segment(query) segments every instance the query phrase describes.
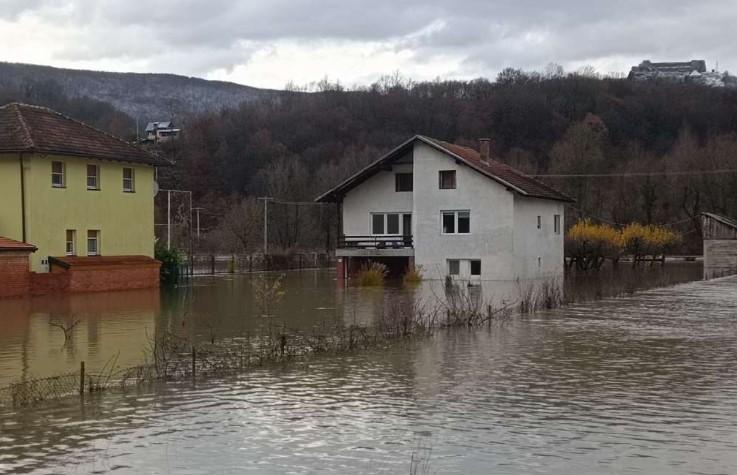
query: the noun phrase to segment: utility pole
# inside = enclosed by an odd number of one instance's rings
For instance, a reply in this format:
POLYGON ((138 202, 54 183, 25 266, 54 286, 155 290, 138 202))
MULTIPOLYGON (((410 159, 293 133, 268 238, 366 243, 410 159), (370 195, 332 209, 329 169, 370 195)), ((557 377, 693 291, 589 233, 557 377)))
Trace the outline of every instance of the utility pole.
POLYGON ((167 190, 167 250, 171 250, 171 190, 167 190))
POLYGON ((196 213, 196 234, 197 240, 199 243, 200 237, 200 211, 204 209, 205 208, 197 207, 192 209, 197 212, 196 213))
POLYGON ((273 198, 267 197, 261 197, 257 199, 264 200, 264 216, 263 229, 264 235, 263 250, 264 258, 265 260, 268 253, 268 201, 273 198))

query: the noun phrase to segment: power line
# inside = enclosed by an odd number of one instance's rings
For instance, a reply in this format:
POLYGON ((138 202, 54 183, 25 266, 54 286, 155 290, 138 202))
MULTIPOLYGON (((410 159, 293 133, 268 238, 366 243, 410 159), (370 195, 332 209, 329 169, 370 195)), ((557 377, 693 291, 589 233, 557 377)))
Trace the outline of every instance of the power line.
POLYGON ((737 173, 737 169, 719 169, 717 170, 687 171, 641 172, 620 173, 602 174, 535 174, 529 176, 536 178, 597 178, 620 177, 640 177, 663 176, 694 176, 707 175, 726 174, 737 173))

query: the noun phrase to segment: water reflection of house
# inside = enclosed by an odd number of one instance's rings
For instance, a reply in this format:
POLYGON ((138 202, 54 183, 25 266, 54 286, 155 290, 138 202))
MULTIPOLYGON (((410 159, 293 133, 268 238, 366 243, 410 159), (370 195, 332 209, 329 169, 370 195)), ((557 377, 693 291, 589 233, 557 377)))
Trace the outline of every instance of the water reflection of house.
POLYGON ((157 317, 160 312, 160 298, 158 289, 143 289, 125 292, 66 294, 29 299, 0 300, 0 315, 2 319, 2 330, 0 334, 0 346, 3 350, 0 360, 0 387, 15 380, 63 374, 77 370, 81 361, 85 361, 89 370, 99 370, 114 357, 121 368, 140 364, 155 334, 157 317), (75 321, 80 321, 73 329, 74 337, 65 345, 63 331, 48 324, 51 319, 69 325, 75 321))
POLYGON ((397 272, 414 265, 421 265, 426 277, 480 280, 511 280, 563 275, 563 233, 564 207, 571 199, 543 183, 489 157, 490 140, 480 140, 480 151, 422 136, 414 136, 349 179, 319 197, 317 201, 338 203, 341 207, 340 237, 336 253, 339 258, 338 271, 341 276, 352 274, 365 261, 381 261, 397 272))

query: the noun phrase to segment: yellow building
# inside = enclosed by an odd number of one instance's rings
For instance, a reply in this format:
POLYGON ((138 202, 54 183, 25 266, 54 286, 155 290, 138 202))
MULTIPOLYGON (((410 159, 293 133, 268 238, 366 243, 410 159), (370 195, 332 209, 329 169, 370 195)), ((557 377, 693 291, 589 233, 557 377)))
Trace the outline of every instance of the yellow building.
POLYGON ((72 261, 89 265, 82 257, 140 256, 152 258, 154 254, 154 212, 155 166, 166 164, 153 155, 122 140, 46 108, 15 103, 0 107, 0 236, 32 244, 39 249, 31 257, 31 270, 38 273, 49 272, 49 262, 72 261))

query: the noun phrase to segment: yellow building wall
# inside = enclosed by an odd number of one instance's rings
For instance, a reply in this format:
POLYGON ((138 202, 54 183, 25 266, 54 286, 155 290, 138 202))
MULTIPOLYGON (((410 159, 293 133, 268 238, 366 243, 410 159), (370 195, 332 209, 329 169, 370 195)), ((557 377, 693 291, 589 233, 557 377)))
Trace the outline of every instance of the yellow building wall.
POLYGON ((87 256, 87 230, 100 230, 98 253, 104 256, 141 255, 154 257, 154 167, 114 161, 97 160, 73 157, 33 154, 25 161, 27 242, 37 246, 39 250, 31 256, 32 271, 42 272, 48 269, 43 262, 50 256, 65 256, 66 230, 76 230, 76 256, 87 256), (65 188, 53 188, 51 178, 52 161, 65 162, 65 188), (100 190, 87 190, 87 164, 99 165, 100 190), (135 193, 123 192, 123 168, 133 168, 135 172, 135 193))
POLYGON ((0 235, 15 240, 22 241, 22 224, 21 203, 20 170, 19 154, 0 154, 0 235))

